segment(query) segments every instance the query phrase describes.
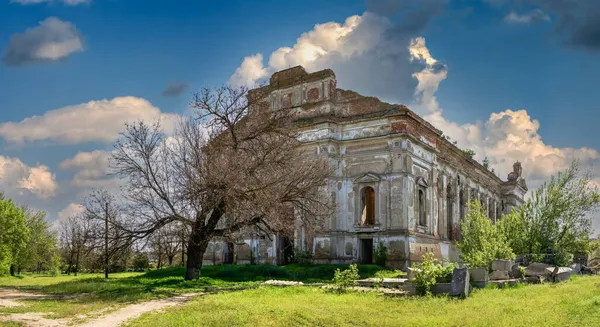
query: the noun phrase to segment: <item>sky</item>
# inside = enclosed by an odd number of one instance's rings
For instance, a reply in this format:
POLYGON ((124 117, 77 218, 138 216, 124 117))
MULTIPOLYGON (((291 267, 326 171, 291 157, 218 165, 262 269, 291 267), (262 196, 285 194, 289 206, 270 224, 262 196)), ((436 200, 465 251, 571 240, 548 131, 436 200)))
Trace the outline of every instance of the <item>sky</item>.
MULTIPOLYGON (((120 181, 107 169, 110 150, 126 122, 159 120, 168 131, 179 117, 189 114, 192 94, 204 87, 261 83, 275 71, 302 64, 309 72, 331 67, 337 75, 338 87, 381 98, 388 102, 405 104, 439 128, 462 148, 474 149, 477 161, 487 157, 498 176, 505 178, 515 160, 522 162, 524 175, 531 191, 576 159, 596 176, 594 183, 600 186, 600 137, 595 136, 600 117, 597 77, 600 73, 600 2, 595 0, 373 0, 237 1, 63 0, 0 0, 0 190, 19 203, 47 211, 52 222, 81 211, 80 202, 93 189, 102 188, 117 191, 120 181)), ((600 232, 600 215, 594 215, 594 227, 600 232)))

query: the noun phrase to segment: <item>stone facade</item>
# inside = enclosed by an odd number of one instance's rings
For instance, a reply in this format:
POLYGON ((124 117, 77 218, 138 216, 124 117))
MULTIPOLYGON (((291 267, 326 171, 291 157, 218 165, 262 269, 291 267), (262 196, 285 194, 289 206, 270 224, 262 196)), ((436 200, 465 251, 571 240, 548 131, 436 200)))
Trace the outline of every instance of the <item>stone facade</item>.
MULTIPOLYGON (((302 67, 298 66, 274 74, 261 92, 267 91, 270 110, 292 110, 300 117, 297 121, 301 139, 314 155, 327 157, 335 172, 329 181, 328 191, 335 203, 335 213, 316 235, 309 235, 298 229, 293 243, 312 253, 314 263, 330 263, 373 262, 373 251, 381 241, 388 249, 388 265, 402 268, 420 260, 423 253, 432 252, 442 261, 459 261, 455 240, 459 235, 459 221, 465 216, 467 203, 472 199, 478 199, 487 210, 489 218, 494 221, 513 207, 521 204, 528 187, 521 175, 521 165, 517 162, 505 182, 451 143, 434 127, 403 105, 393 105, 349 91, 336 88, 335 73, 329 69, 309 74, 302 67)), ((228 262, 247 263, 251 261, 276 264, 284 263, 284 249, 292 243, 283 237, 254 235, 238 244, 215 243, 205 256, 205 264, 228 262)))

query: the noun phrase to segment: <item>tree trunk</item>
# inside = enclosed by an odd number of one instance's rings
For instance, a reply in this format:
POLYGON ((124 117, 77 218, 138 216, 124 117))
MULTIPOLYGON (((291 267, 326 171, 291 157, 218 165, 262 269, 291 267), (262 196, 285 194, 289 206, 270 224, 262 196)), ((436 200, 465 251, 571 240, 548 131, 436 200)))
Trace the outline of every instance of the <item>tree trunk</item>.
POLYGON ((10 274, 11 276, 15 276, 15 265, 13 264, 11 264, 9 270, 10 268, 10 274))
POLYGON ((202 267, 203 261, 203 256, 208 244, 208 240, 201 231, 194 228, 191 233, 187 251, 187 258, 186 273, 185 280, 196 280, 200 278, 200 272, 202 267))
POLYGON ((174 257, 174 255, 168 255, 167 257, 168 261, 168 265, 171 266, 172 266, 173 261, 174 257))
POLYGON ((80 251, 78 251, 76 255, 74 275, 76 276, 78 275, 79 267, 80 255, 80 251))

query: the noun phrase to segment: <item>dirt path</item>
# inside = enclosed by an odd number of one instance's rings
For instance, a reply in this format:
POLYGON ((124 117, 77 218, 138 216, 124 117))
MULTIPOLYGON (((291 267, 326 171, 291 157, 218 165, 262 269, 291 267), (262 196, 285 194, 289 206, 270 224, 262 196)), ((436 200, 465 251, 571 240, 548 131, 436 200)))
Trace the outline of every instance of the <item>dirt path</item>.
POLYGON ((128 321, 136 318, 145 313, 160 310, 179 305, 194 297, 204 295, 207 293, 189 293, 173 297, 136 304, 129 305, 107 315, 96 318, 75 327, 95 327, 118 326, 128 321))
MULTIPOLYGON (((164 309, 182 304, 194 297, 205 295, 206 293, 188 293, 168 298, 129 305, 104 315, 100 312, 91 313, 87 316, 94 316, 101 314, 99 317, 95 317, 82 324, 74 325, 76 327, 91 327, 118 326, 128 321, 136 318, 145 313, 164 309)), ((5 316, 0 315, 0 321, 11 321, 23 323, 26 327, 52 327, 65 326, 73 322, 71 319, 49 319, 44 317, 52 313, 39 313, 34 312, 30 313, 10 314, 5 316)), ((16 300, 29 299, 63 298, 58 296, 29 293, 16 290, 4 289, 0 289, 0 307, 13 307, 25 305, 25 304, 16 300)), ((81 319, 86 317, 79 316, 75 318, 81 319)))

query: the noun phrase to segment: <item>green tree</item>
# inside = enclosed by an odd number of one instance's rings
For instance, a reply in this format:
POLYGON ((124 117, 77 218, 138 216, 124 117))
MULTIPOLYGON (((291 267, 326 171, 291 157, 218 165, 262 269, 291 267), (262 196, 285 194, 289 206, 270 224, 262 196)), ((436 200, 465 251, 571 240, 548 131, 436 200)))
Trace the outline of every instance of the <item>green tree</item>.
POLYGON ((42 211, 36 211, 25 208, 22 209, 26 219, 26 225, 29 232, 29 239, 25 246, 20 252, 16 261, 18 272, 25 270, 36 272, 49 271, 55 270, 56 259, 54 257, 57 251, 57 236, 55 231, 51 230, 50 225, 46 220, 46 212, 42 211))
POLYGON ((518 254, 536 254, 545 253, 549 249, 559 252, 571 253, 590 252, 590 237, 592 230, 592 219, 590 214, 600 208, 600 194, 597 187, 592 185, 592 175, 588 172, 582 172, 578 161, 574 161, 570 167, 554 176, 534 192, 531 198, 511 214, 504 216, 501 223, 503 232, 510 240, 511 247, 518 254))
POLYGON ((25 216, 22 209, 17 206, 9 199, 5 199, 4 195, 0 194, 0 272, 6 272, 8 269, 13 276, 16 270, 16 262, 20 252, 25 248, 29 238, 29 232, 27 228, 25 216))
POLYGON ((485 209, 481 206, 480 201, 469 201, 469 209, 464 221, 461 224, 461 230, 462 238, 457 244, 461 252, 461 258, 468 263, 470 267, 489 267, 494 259, 513 259, 515 256, 505 237, 487 216, 485 209))

